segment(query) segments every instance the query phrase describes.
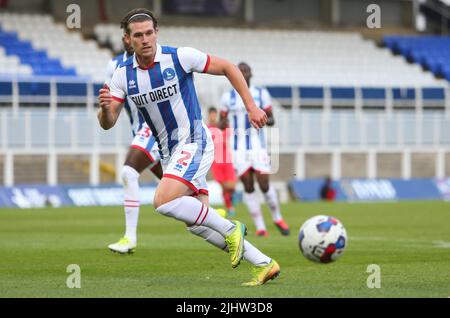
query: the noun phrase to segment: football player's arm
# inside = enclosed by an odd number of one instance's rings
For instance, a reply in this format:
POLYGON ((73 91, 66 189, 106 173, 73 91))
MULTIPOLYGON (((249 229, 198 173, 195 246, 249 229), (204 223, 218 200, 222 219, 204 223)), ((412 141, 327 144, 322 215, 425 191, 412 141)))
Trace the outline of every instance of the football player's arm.
POLYGON ((267 117, 266 113, 257 107, 250 92, 247 84, 242 74, 239 69, 235 65, 228 61, 224 59, 214 56, 210 56, 209 64, 206 71, 207 74, 217 75, 221 75, 226 76, 232 85, 236 90, 241 97, 243 101, 247 111, 249 115, 249 119, 252 124, 255 128, 261 128, 265 125, 267 121, 267 117))
POLYGON ((100 125, 103 129, 107 130, 113 127, 116 123, 124 104, 125 100, 125 89, 122 84, 124 81, 124 74, 121 69, 116 69, 113 74, 109 88, 107 84, 105 84, 102 89, 100 89, 98 98, 100 107, 97 115, 100 125))
POLYGON ((269 109, 264 109, 265 112, 267 116, 267 126, 274 126, 275 123, 273 113, 271 108, 267 108, 269 109))
POLYGON ((268 91, 264 88, 261 92, 261 96, 263 108, 266 114, 268 119, 267 122, 267 126, 274 126, 275 122, 274 120, 274 116, 272 110, 272 100, 270 95, 268 91))
POLYGON ((99 99, 98 97, 100 106, 97 116, 100 125, 103 129, 107 130, 113 127, 116 123, 121 111, 123 107, 123 102, 117 100, 113 98, 108 88, 105 87, 100 90, 99 99))

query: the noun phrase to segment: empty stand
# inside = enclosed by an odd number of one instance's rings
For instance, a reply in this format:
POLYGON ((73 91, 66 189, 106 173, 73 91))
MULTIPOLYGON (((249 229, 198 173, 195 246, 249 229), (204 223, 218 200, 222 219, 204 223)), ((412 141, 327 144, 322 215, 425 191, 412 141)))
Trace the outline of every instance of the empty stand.
POLYGON ((384 44, 394 52, 402 55, 408 59, 425 67, 438 76, 444 77, 450 81, 450 56, 448 53, 450 50, 450 36, 384 36, 384 44))
MULTIPOLYGON (((8 56, 18 56, 21 64, 31 67, 33 75, 62 76, 85 76, 97 81, 104 81, 106 77, 106 66, 113 55, 106 49, 100 49, 95 40, 85 40, 79 31, 69 31, 64 25, 55 23, 50 15, 37 15, 2 13, 0 17, 0 45, 5 51, 8 56)), ((23 68, 21 74, 31 74, 27 68, 23 68)), ((0 50, 0 61, 3 59, 0 50)), ((8 71, 4 73, 14 73, 8 71)))
MULTIPOLYGON (((236 29, 230 28, 170 27, 162 26, 159 33, 159 42, 164 45, 176 46, 192 46, 208 53, 226 58, 235 63, 246 61, 252 66, 255 84, 273 87, 271 93, 280 100, 280 104, 291 103, 310 106, 322 106, 326 98, 331 99, 330 105, 339 106, 353 105, 358 102, 364 106, 382 106, 386 99, 391 98, 393 107, 409 107, 414 103, 409 100, 415 98, 410 92, 418 87, 438 88, 442 90, 449 86, 445 81, 436 79, 431 72, 426 72, 418 65, 410 64, 400 56, 394 56, 389 49, 377 47, 373 41, 367 40, 357 33, 347 32, 297 31, 236 29), (289 92, 291 86, 300 86, 300 94, 289 92), (390 87, 403 90, 399 94, 397 90, 386 92, 390 87), (332 91, 324 91, 324 87, 329 87, 332 91), (364 88, 363 92, 354 89, 364 88), (408 91, 405 97, 403 89, 408 91)), ((199 75, 197 88, 206 103, 217 103, 218 97, 224 90, 229 89, 229 85, 225 79, 199 75), (205 99, 204 96, 214 94, 215 98, 205 99)), ((95 28, 96 36, 101 43, 109 43, 118 51, 122 50, 122 30, 116 25, 100 25, 95 28)), ((440 99, 437 103, 442 106, 444 100, 440 99)))

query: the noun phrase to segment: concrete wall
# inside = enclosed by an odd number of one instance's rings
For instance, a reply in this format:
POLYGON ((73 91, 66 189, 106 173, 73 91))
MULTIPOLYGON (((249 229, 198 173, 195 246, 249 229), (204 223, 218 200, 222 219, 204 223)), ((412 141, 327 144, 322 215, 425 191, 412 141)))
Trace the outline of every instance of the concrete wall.
POLYGON ((4 185, 4 172, 3 174, 4 168, 4 156, 2 155, 0 155, 0 186, 4 185))
POLYGON ((255 0, 255 20, 260 23, 265 22, 290 23, 292 22, 306 24, 318 24, 321 15, 320 8, 320 1, 300 0, 285 0, 281 1, 269 0, 255 0))
POLYGON ((89 156, 85 155, 62 155, 57 157, 58 163, 58 176, 57 180, 59 184, 84 184, 89 183, 89 171, 88 173, 89 156))
POLYGON ((280 154, 279 159, 279 167, 277 172, 272 175, 271 176, 271 180, 278 181, 283 181, 290 180, 295 177, 295 162, 296 156, 293 154, 280 154))
POLYGON ((377 160, 378 178, 402 178, 402 158, 401 154, 391 153, 381 153, 377 155, 377 160))
POLYGON ((45 184, 47 181, 47 163, 46 156, 42 155, 26 156, 28 155, 18 155, 14 157, 14 180, 15 184, 45 184))
MULTIPOLYGON (((299 25, 307 27, 330 26, 333 19, 332 9, 333 0, 254 0, 254 17, 257 24, 299 25)), ((336 17, 341 21, 340 25, 356 27, 365 27, 368 14, 365 10, 370 3, 378 3, 381 7, 381 19, 383 27, 400 26, 412 26, 412 5, 410 1, 387 0, 339 0, 338 11, 336 17)), ((68 15, 66 11, 67 5, 75 3, 81 7, 83 31, 89 32, 96 23, 101 22, 98 0, 9 0, 8 10, 17 12, 40 13, 50 13, 60 22, 65 22, 68 15)), ((130 10, 134 8, 143 7, 154 10, 153 0, 104 0, 107 22, 116 23, 130 10)), ((241 9, 232 20, 243 21, 245 3, 241 9)), ((212 20, 205 17, 204 19, 213 25, 216 20, 212 20)), ((162 15, 161 19, 162 24, 167 23, 162 15)), ((196 21, 203 18, 191 17, 191 19, 196 21)), ((177 21, 171 18, 172 22, 177 21)))
POLYGON ((351 153, 343 153, 341 159, 341 163, 342 171, 341 176, 344 178, 363 178, 367 177, 367 154, 351 153))
POLYGON ((331 175, 331 154, 305 154, 305 178, 322 178, 331 175))
POLYGON ((450 176, 450 153, 447 153, 445 156, 445 174, 446 176, 450 176))
POLYGON ((37 13, 45 13, 48 3, 48 1, 44 0, 9 0, 8 3, 7 10, 9 11, 16 12, 37 13))
POLYGON ((436 161, 436 154, 432 153, 429 154, 425 153, 411 153, 411 169, 412 167, 411 176, 412 178, 431 177, 435 177, 436 161))
POLYGON ((371 0, 340 0, 340 16, 341 24, 352 26, 365 26, 367 18, 371 14, 366 12, 367 8, 370 4, 379 4, 381 11, 381 21, 382 27, 403 26, 411 26, 412 20, 412 4, 406 1, 390 0, 379 0, 375 1, 371 0))

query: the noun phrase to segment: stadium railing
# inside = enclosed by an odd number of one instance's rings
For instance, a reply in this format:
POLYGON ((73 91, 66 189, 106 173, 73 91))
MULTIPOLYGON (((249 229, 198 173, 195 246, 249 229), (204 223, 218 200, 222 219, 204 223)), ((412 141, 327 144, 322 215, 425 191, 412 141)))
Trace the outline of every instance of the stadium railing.
POLYGON ((61 106, 78 106, 82 107, 93 108, 95 103, 98 90, 103 86, 103 83, 97 83, 92 81, 88 78, 78 77, 48 77, 22 76, 18 78, 13 78, 6 76, 0 77, 0 106, 11 106, 14 110, 18 110, 20 106, 40 106, 54 108, 61 106))
MULTIPOLYGON (((389 112, 396 108, 400 109, 405 108, 414 109, 418 112, 428 109, 441 109, 450 114, 450 86, 440 87, 370 87, 306 86, 267 86, 268 90, 277 103, 287 108, 316 108, 331 109, 348 108, 356 110, 384 109, 389 112)), ((27 77, 13 78, 4 76, 0 78, 0 105, 7 106, 12 105, 13 110, 21 106, 41 106, 53 108, 60 106, 80 106, 90 108, 94 107, 98 91, 104 83, 98 83, 82 77, 27 77)), ((214 100, 220 100, 220 96, 215 96, 214 100)))
MULTIPOLYGON (((450 154, 450 117, 441 111, 434 111, 419 113, 412 111, 383 112, 323 111, 310 110, 296 111, 275 108, 276 127, 267 131, 268 146, 272 156, 272 166, 281 170, 285 168, 279 159, 287 155, 294 159, 293 169, 296 177, 302 179, 307 176, 305 157, 310 154, 331 154, 330 169, 332 178, 340 178, 343 174, 342 158, 348 153, 365 154, 366 176, 370 178, 378 177, 377 154, 394 153, 401 154, 402 167, 401 176, 406 179, 412 177, 412 155, 418 153, 433 154, 435 177, 443 177, 446 173, 445 158, 450 154)), ((89 157, 89 182, 94 185, 99 184, 100 180, 99 164, 101 155, 111 155, 115 157, 116 172, 120 170, 132 138, 128 119, 123 112, 115 128, 105 131, 98 125, 95 108, 39 108, 22 108, 18 111, 14 109, 0 109, 0 154, 3 164, 3 183, 7 186, 14 185, 14 157, 24 155, 30 156, 38 155, 47 157, 47 183, 53 185, 58 183, 58 156, 69 155, 84 155, 89 157)), ((116 181, 120 184, 120 174, 116 174, 116 181)), ((288 175, 293 175, 291 170, 288 175)))
POLYGON ((368 109, 384 109, 389 112, 395 109, 400 109, 405 108, 414 109, 419 112, 428 109, 441 109, 450 112, 450 88, 448 87, 333 87, 311 86, 268 86, 267 88, 271 95, 283 106, 287 108, 307 108, 314 107, 328 109, 334 108, 338 109, 343 107, 357 110, 368 109))

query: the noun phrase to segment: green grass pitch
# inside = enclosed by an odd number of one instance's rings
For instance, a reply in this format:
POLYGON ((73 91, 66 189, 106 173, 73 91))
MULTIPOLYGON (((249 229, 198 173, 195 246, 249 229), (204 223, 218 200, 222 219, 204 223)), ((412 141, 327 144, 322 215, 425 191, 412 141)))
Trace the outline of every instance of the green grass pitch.
POLYGON ((268 211, 264 210, 270 238, 254 237, 254 227, 244 206, 237 206, 238 218, 249 225, 249 240, 280 263, 282 272, 279 278, 259 287, 241 287, 240 283, 250 278, 250 266, 244 262, 236 269, 231 268, 228 255, 189 233, 180 222, 157 214, 152 207, 142 206, 138 231, 138 247, 134 255, 111 254, 106 245, 115 241, 122 235, 124 219, 122 207, 99 207, 21 210, 15 209, 0 209, 0 297, 216 297, 220 298, 251 297, 450 297, 450 202, 405 202, 400 203, 292 203, 282 206, 283 213, 292 230, 291 237, 282 237, 271 223, 268 211), (317 214, 328 214, 339 218, 345 225, 349 238, 348 246, 342 258, 332 264, 318 264, 308 261, 300 254, 297 242, 298 229, 306 219, 317 214), (78 264, 81 269, 81 289, 70 289, 65 285, 69 275, 66 271, 69 264, 78 264), (381 288, 367 288, 368 273, 367 266, 375 263, 381 267, 381 288))

